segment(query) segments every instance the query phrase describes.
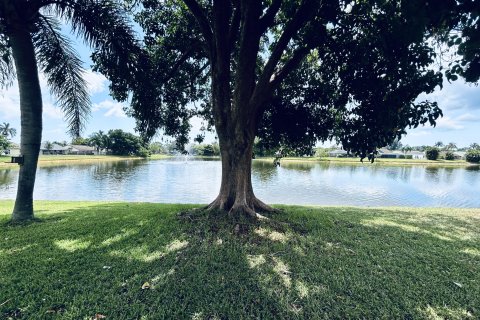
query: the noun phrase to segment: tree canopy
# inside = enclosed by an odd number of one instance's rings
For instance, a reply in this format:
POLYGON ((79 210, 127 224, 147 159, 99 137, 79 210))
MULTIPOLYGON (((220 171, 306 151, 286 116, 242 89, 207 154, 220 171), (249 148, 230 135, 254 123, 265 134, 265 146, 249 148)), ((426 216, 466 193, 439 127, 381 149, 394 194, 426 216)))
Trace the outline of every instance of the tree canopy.
POLYGON ((143 155, 142 152, 143 147, 142 140, 138 137, 131 133, 125 132, 120 129, 117 129, 109 131, 106 137, 107 141, 108 150, 111 154, 118 155, 143 155))
MULTIPOLYGON (((145 92, 134 92, 131 113, 138 121, 138 127, 150 137, 160 127, 168 134, 178 136, 180 145, 187 143, 188 120, 195 115, 205 119, 205 128, 212 128, 215 122, 215 111, 211 103, 216 90, 227 90, 228 113, 235 113, 234 98, 245 95, 241 108, 247 108, 248 103, 256 99, 257 106, 248 115, 258 121, 258 135, 270 145, 287 145, 309 151, 317 141, 335 139, 353 153, 365 156, 377 148, 388 144, 405 133, 405 129, 423 124, 433 124, 442 113, 433 101, 415 101, 419 94, 431 92, 442 83, 442 75, 431 67, 436 54, 426 41, 431 27, 438 22, 434 13, 446 7, 442 1, 360 1, 356 2, 332 1, 328 2, 310 1, 215 1, 142 1, 142 8, 135 17, 145 32, 145 43, 151 62, 148 79, 153 80, 147 100, 140 98, 145 92), (227 74, 217 74, 225 84, 225 89, 212 87, 211 76, 222 63, 228 66, 227 74)), ((112 87, 117 97, 126 98, 127 89, 136 89, 125 81, 112 87)), ((110 71, 112 81, 120 78, 110 71)), ((105 71, 105 63, 100 63, 100 70, 105 71)))
POLYGON ((473 0, 459 0, 457 1, 448 1, 450 3, 450 10, 449 14, 443 16, 444 22, 443 37, 447 39, 447 44, 455 49, 458 56, 450 61, 449 68, 446 72, 446 75, 449 80, 457 80, 458 75, 464 78, 467 82, 476 83, 480 78, 480 2, 473 0))

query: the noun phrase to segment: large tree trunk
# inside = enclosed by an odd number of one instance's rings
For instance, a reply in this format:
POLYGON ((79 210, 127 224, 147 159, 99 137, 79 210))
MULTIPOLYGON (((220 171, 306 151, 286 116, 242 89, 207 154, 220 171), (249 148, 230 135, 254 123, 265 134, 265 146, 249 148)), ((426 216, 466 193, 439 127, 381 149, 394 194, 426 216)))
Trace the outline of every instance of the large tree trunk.
POLYGON ((217 133, 219 137, 222 167, 222 177, 220 191, 216 199, 209 205, 209 209, 227 211, 233 216, 238 215, 244 215, 252 217, 257 217, 259 212, 272 212, 274 209, 257 199, 253 191, 251 175, 252 170, 252 155, 255 133, 255 125, 246 121, 241 120, 247 118, 244 114, 229 120, 224 126, 220 125, 216 125, 217 133))
POLYGON ((39 155, 42 133, 42 98, 34 49, 31 36, 25 27, 22 26, 18 27, 13 27, 10 35, 10 41, 15 64, 20 96, 21 124, 21 134, 20 151, 24 158, 24 162, 20 167, 17 194, 14 209, 12 215, 12 221, 21 221, 33 219, 34 215, 33 206, 33 195, 37 164, 39 155))

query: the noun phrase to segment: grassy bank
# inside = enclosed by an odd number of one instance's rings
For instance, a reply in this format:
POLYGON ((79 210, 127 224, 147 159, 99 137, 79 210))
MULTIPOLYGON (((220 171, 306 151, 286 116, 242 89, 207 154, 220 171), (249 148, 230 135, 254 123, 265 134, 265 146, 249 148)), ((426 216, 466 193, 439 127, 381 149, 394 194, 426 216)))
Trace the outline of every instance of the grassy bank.
MULTIPOLYGON (((119 161, 135 159, 144 159, 140 157, 127 156, 101 155, 41 155, 38 162, 39 166, 66 164, 91 163, 99 162, 104 161, 119 161)), ((5 168, 18 167, 18 164, 14 164, 10 163, 11 157, 0 156, 0 168, 4 167, 5 168)), ((162 159, 167 158, 170 156, 162 155, 153 155, 148 159, 162 159)))
POLYGON ((410 319, 479 319, 480 313, 480 209, 440 209, 308 207, 287 207, 272 220, 250 224, 240 223, 240 234, 234 234, 235 225, 222 217, 200 213, 178 216, 177 212, 193 208, 186 205, 74 202, 36 202, 36 208, 41 222, 23 226, 9 226, 7 222, 13 202, 0 200, 0 318, 43 319, 88 319, 100 313, 110 319, 297 319, 395 318, 410 319))
MULTIPOLYGON (((464 160, 445 160, 441 159, 433 161, 434 160, 420 159, 399 159, 377 158, 373 164, 372 164, 365 158, 362 164, 359 158, 349 158, 323 157, 287 157, 281 158, 280 162, 309 162, 332 163, 354 165, 375 165, 398 166, 424 165, 425 166, 456 166, 454 167, 476 165, 467 162, 464 160)), ((274 158, 270 157, 258 158, 261 161, 273 161, 274 158)))

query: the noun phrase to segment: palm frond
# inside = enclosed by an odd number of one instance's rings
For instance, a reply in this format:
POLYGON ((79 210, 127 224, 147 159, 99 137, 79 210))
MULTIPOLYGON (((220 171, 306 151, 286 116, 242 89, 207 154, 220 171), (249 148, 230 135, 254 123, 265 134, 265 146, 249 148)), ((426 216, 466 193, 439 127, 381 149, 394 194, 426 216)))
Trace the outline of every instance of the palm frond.
POLYGON ((50 10, 51 13, 64 19, 72 26, 74 32, 85 40, 87 44, 94 48, 92 59, 95 65, 94 70, 103 73, 111 82, 110 91, 114 99, 121 101, 131 100, 129 114, 142 114, 142 121, 137 121, 137 128, 146 138, 154 135, 158 126, 161 105, 158 101, 157 89, 151 80, 151 63, 146 52, 136 38, 127 13, 124 8, 122 1, 112 0, 58 0, 52 3, 43 10, 50 10))
POLYGON ((70 24, 74 33, 79 37, 84 39, 86 44, 95 49, 107 53, 120 59, 128 57, 132 47, 137 47, 138 43, 135 37, 128 15, 120 1, 114 0, 105 0, 101 1, 95 0, 65 0, 54 2, 43 9, 47 12, 51 11, 55 15, 67 20, 70 24))
POLYGON ((87 84, 82 75, 84 71, 81 61, 72 47, 71 42, 60 33, 60 26, 58 21, 52 17, 41 15, 37 23, 38 30, 34 34, 33 39, 36 50, 36 54, 40 67, 47 77, 48 84, 52 93, 57 98, 57 103, 63 111, 66 120, 68 124, 69 132, 72 136, 76 137, 80 135, 90 114, 91 108, 91 104, 87 88, 87 84))
POLYGON ((0 88, 6 88, 13 84, 13 80, 15 77, 15 70, 13 64, 13 59, 11 49, 8 44, 8 39, 5 33, 0 31, 0 88))

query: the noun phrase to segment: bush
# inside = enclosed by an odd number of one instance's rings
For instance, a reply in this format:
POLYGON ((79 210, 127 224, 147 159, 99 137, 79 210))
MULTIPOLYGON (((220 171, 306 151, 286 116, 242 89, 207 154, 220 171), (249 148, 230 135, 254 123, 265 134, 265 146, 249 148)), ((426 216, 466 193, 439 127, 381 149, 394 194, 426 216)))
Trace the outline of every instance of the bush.
POLYGON ((475 163, 479 163, 480 161, 480 150, 478 149, 471 149, 467 151, 466 156, 466 161, 468 162, 475 163))
POLYGON ((454 154, 452 153, 454 152, 448 151, 447 151, 445 155, 445 159, 448 160, 454 160, 455 158, 454 154))
POLYGON ((426 150, 426 158, 429 160, 437 160, 439 156, 439 149, 435 147, 431 147, 426 150))
POLYGON ((140 147, 136 153, 137 156, 141 157, 146 158, 151 156, 151 151, 148 149, 144 147, 140 147))

